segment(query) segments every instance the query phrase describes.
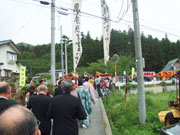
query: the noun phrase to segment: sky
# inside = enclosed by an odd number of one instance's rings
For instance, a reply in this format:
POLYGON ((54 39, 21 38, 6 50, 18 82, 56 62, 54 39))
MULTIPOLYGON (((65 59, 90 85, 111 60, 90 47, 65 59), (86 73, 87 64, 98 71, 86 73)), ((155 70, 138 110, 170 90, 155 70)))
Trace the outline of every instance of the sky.
MULTIPOLYGON (((16 43, 22 42, 31 44, 36 45, 46 44, 51 42, 51 11, 50 6, 40 4, 37 0, 0 0, 0 41, 10 39, 16 43)), ((170 41, 175 42, 180 38, 180 7, 179 9, 180 1, 178 0, 138 0, 139 13, 140 31, 143 32, 145 36, 151 35, 155 38, 162 39, 167 34, 170 41)), ((133 27, 133 20, 132 7, 131 0, 106 0, 110 10, 111 18, 113 21, 110 26, 114 29, 122 31, 133 27)), ((81 32, 86 34, 89 30, 91 37, 95 39, 96 37, 100 38, 102 35, 102 21, 101 19, 83 14, 81 14, 81 32)), ((66 11, 70 14, 66 16, 61 15, 56 12, 55 19, 56 21, 55 42, 58 43, 60 42, 60 33, 59 26, 62 25, 62 33, 72 39, 72 34, 71 11, 66 11)), ((92 15, 101 16, 100 0, 82 0, 82 7, 81 11, 92 15)), ((71 4, 72 0, 56 0, 56 7, 72 8, 71 4)), ((51 0, 44 0, 49 2, 51 0)))

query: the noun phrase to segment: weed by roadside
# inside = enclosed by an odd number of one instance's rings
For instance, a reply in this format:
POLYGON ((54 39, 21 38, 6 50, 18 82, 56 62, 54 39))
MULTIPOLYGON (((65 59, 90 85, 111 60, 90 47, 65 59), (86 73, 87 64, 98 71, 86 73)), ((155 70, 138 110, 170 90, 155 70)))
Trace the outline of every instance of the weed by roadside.
POLYGON ((103 99, 104 104, 112 129, 113 135, 152 135, 159 134, 161 128, 165 125, 159 121, 158 114, 159 112, 164 110, 168 110, 168 104, 169 100, 175 100, 176 95, 174 91, 162 93, 154 94, 150 92, 146 92, 146 124, 144 125, 140 125, 139 123, 138 102, 137 95, 132 95, 128 94, 126 101, 124 99, 123 92, 119 92, 115 91, 112 94, 107 97, 103 99))

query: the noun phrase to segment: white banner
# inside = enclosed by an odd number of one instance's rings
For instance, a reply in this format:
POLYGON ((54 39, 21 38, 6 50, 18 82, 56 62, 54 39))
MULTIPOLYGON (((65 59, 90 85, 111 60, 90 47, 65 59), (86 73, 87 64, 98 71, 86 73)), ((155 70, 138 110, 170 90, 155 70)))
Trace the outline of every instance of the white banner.
POLYGON ((76 68, 79 62, 80 58, 82 54, 81 36, 80 33, 81 35, 80 30, 80 13, 82 0, 72 0, 73 6, 72 20, 73 32, 73 58, 74 72, 76 72, 76 68))
POLYGON ((109 59, 109 52, 110 36, 111 31, 110 18, 110 14, 109 9, 105 1, 106 0, 101 0, 101 7, 102 13, 103 23, 102 27, 103 25, 103 38, 104 54, 104 63, 106 64, 109 59))

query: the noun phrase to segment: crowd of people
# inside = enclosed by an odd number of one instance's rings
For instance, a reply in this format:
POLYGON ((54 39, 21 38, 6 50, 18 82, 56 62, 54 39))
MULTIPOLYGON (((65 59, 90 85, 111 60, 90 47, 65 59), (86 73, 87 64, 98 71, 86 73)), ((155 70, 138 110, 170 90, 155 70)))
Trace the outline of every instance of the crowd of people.
POLYGON ((107 78, 102 78, 98 76, 94 79, 93 77, 82 77, 64 80, 63 78, 59 78, 57 81, 55 90, 53 95, 48 93, 48 88, 46 85, 46 81, 40 79, 40 85, 35 87, 33 80, 30 83, 30 89, 27 95, 28 98, 26 98, 27 104, 24 106, 18 105, 18 104, 8 100, 11 95, 11 89, 7 82, 0 82, 0 132, 1 135, 11 135, 12 130, 17 127, 17 133, 13 133, 13 135, 40 135, 38 134, 45 135, 50 135, 52 130, 52 135, 78 135, 78 124, 77 120, 79 120, 80 126, 83 129, 87 129, 91 121, 89 116, 92 112, 92 104, 96 104, 95 91, 97 89, 99 99, 100 98, 109 94, 112 89, 112 84, 111 79, 107 78), (14 123, 18 123, 15 125, 11 124, 8 120, 12 119, 14 123), (7 121, 3 126, 1 123, 2 121, 7 121), (29 129, 26 124, 30 124, 28 125, 33 129, 29 129), (4 128, 7 123, 8 129, 4 128), (14 112, 18 113, 16 118, 14 112), (5 117, 11 114, 12 113, 11 117, 5 117), (20 132, 24 132, 23 134, 20 132))

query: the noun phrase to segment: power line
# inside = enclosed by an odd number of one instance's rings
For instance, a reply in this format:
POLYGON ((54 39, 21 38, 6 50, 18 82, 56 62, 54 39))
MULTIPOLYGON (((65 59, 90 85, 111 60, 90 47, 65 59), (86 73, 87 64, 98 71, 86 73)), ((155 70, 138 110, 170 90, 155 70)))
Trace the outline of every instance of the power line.
POLYGON ((127 13, 130 7, 131 3, 131 0, 129 4, 127 2, 127 7, 126 11, 124 11, 122 15, 119 19, 119 21, 122 20, 127 13))
MULTIPOLYGON (((148 2, 147 4, 147 1, 143 1, 141 2, 145 4, 142 6, 146 5, 148 9, 149 7, 151 11, 152 10, 158 8, 158 10, 164 11, 162 12, 157 12, 162 14, 165 15, 163 14, 168 14, 175 17, 179 16, 180 15, 176 13, 178 12, 173 12, 173 11, 167 8, 164 8, 167 6, 163 6, 163 2, 162 4, 161 2, 162 5, 160 6, 156 4, 158 3, 154 3, 148 2)), ((158 13, 153 14, 153 15, 158 17, 160 16, 156 14, 158 13)))
MULTIPOLYGON (((154 7, 155 4, 156 6, 157 7, 162 10, 162 8, 166 9, 164 11, 168 12, 166 13, 170 13, 178 15, 180 15, 176 13, 178 12, 175 12, 169 8, 166 8, 170 6, 169 5, 165 6, 163 5, 166 5, 164 1, 163 0, 163 4, 162 1, 160 4, 159 1, 154 2, 151 0, 152 1, 145 0, 149 2, 147 3, 152 3, 150 4, 154 7), (159 4, 158 5, 158 3, 159 3, 159 4)), ((172 3, 167 3, 170 4, 172 3)), ((143 0, 143 2, 144 2, 144 1, 143 0)))
MULTIPOLYGON (((165 33, 172 36, 179 37, 180 39, 180 35, 177 35, 172 33, 157 29, 149 27, 150 26, 141 25, 140 26, 149 30, 158 32, 163 33, 165 33)), ((116 23, 119 23, 121 21, 132 24, 134 23, 132 21, 124 20, 122 19, 117 21, 109 19, 109 21, 116 23)), ((101 19, 105 19, 102 17, 98 16, 83 12, 80 13, 82 13, 89 16, 95 17, 101 19)))
POLYGON ((51 7, 43 6, 39 5, 27 2, 16 0, 12 0, 10 1, 21 3, 29 5, 37 6, 38 7, 49 8, 51 7))
POLYGON ((124 0, 123 1, 123 2, 122 2, 120 10, 117 18, 119 18, 122 10, 123 4, 124 6, 124 0))
MULTIPOLYGON (((141 27, 149 30, 158 32, 162 33, 166 33, 167 34, 175 37, 179 37, 180 39, 180 35, 175 34, 161 30, 147 26, 144 25, 140 25, 141 27)), ((123 19, 115 20, 110 19, 108 20, 114 23, 119 23, 121 21, 132 24, 134 23, 131 21, 125 20, 123 19)), ((100 19, 106 19, 97 15, 91 14, 86 12, 80 11, 82 12, 79 12, 85 15, 86 15, 100 19)), ((31 3, 19 1, 17 0, 13 0, 13 1, 17 2, 31 5, 45 8, 51 8, 49 7, 48 7, 37 5, 31 3)), ((70 8, 66 8, 68 9, 72 11, 74 10, 70 8)), ((57 10, 58 9, 60 8, 56 6, 57 10)), ((130 4, 131 4, 130 2, 129 6, 130 8, 130 4)), ((126 13, 128 11, 127 9, 126 13)))
POLYGON ((13 7, 10 12, 10 14, 3 20, 5 21, 1 21, 3 22, 0 24, 1 25, 7 22, 10 17, 12 16, 13 12, 12 11, 17 7, 13 7))

